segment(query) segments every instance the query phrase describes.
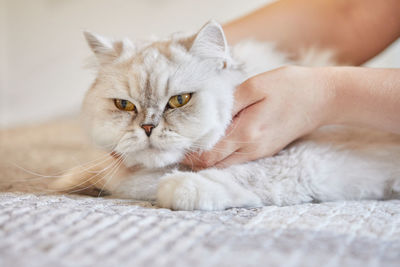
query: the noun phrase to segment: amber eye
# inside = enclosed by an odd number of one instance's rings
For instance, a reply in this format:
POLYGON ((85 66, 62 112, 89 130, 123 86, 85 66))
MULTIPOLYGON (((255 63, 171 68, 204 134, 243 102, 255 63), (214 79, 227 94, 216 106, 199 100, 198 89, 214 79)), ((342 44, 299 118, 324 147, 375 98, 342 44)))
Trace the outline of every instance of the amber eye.
POLYGON ((129 101, 128 100, 118 99, 114 99, 114 103, 117 108, 124 111, 134 111, 135 109, 135 105, 129 101))
POLYGON ((178 108, 183 106, 187 104, 191 98, 192 94, 188 93, 189 94, 183 94, 174 96, 170 98, 168 103, 168 107, 173 108, 178 108))

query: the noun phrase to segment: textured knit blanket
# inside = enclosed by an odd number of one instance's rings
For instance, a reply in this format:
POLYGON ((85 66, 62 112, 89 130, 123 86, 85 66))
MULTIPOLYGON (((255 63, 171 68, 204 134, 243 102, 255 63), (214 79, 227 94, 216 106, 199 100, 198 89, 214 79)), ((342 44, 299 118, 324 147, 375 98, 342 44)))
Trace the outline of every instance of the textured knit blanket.
POLYGON ((72 167, 97 158, 101 153, 87 144, 76 122, 67 120, 43 125, 0 131, 0 156, 0 266, 191 266, 347 266, 400 266, 400 201, 359 201, 296 205, 287 207, 269 207, 250 209, 233 209, 215 212, 200 212, 172 211, 158 208, 151 203, 117 199, 55 194, 47 189, 46 184, 55 176, 72 167))

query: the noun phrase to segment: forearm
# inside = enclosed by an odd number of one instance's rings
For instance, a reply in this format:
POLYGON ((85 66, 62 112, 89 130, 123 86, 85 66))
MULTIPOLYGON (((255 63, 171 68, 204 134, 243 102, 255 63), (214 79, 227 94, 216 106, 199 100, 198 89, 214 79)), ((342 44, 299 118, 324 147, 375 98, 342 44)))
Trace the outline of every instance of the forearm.
POLYGON ((355 64, 360 64, 373 57, 400 36, 400 0, 387 0, 381 1, 369 0, 282 0, 257 10, 224 26, 229 43, 234 43, 245 38, 253 38, 263 41, 273 41, 283 50, 295 55, 302 49, 316 46, 321 48, 334 49, 340 62, 355 64))
POLYGON ((333 97, 325 124, 341 124, 365 126, 397 133, 400 133, 400 69, 375 69, 356 67, 332 67, 323 69, 327 77, 327 87, 333 97))

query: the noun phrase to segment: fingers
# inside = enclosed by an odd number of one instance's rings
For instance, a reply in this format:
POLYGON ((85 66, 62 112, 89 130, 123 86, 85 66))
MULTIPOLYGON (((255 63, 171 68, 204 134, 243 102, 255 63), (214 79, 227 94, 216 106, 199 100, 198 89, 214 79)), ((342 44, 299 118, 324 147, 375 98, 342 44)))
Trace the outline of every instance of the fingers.
POLYGON ((261 157, 271 156, 279 152, 283 147, 281 148, 272 147, 269 149, 260 149, 260 146, 253 146, 252 149, 248 146, 249 151, 244 151, 240 150, 236 151, 229 156, 219 162, 217 162, 214 166, 218 168, 225 168, 232 165, 239 164, 255 160, 260 158, 261 157), (271 152, 265 155, 259 152, 264 150, 269 151, 271 152))
POLYGON ((192 169, 197 170, 203 169, 206 168, 213 166, 218 162, 223 160, 227 157, 228 157, 233 153, 236 151, 230 147, 222 149, 221 151, 215 150, 207 151, 201 154, 194 155, 190 155, 189 157, 192 161, 192 169))
MULTIPOLYGON (((215 167, 220 168, 225 168, 231 165, 238 164, 253 160, 253 158, 249 155, 244 155, 248 153, 244 153, 240 151, 236 151, 224 159, 219 162, 215 164, 215 167)), ((256 158, 255 156, 254 159, 256 158)))

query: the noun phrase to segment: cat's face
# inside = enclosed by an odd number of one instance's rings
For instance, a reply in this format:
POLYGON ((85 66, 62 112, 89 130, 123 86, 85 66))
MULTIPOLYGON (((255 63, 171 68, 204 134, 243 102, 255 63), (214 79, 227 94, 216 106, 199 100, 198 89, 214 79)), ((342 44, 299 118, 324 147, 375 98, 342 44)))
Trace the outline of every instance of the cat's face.
POLYGON ((195 150, 206 150, 211 148, 223 134, 230 121, 233 101, 233 90, 241 78, 240 72, 236 69, 230 56, 224 35, 220 26, 214 22, 210 22, 200 30, 198 34, 192 37, 172 37, 168 39, 150 43, 132 45, 129 41, 113 42, 96 35, 85 33, 86 37, 100 64, 96 80, 86 95, 83 105, 84 121, 93 140, 102 147, 126 157, 125 162, 128 166, 139 164, 152 168, 165 166, 180 161, 187 152, 195 150))

